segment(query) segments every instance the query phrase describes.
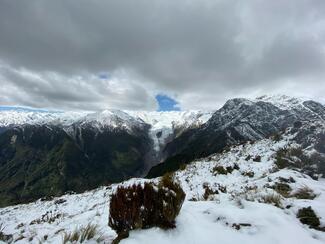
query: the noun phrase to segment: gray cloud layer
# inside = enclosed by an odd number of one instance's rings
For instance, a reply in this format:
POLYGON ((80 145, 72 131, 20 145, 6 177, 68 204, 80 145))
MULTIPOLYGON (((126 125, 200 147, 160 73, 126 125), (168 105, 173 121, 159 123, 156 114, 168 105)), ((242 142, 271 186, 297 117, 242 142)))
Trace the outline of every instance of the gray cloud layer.
POLYGON ((0 2, 0 104, 16 104, 40 107, 52 107, 68 109, 100 109, 104 108, 139 109, 155 109, 156 103, 153 96, 157 93, 167 93, 178 100, 182 108, 216 108, 229 97, 238 96, 254 96, 266 93, 283 93, 321 98, 325 91, 324 79, 325 75, 325 4, 324 0, 248 1, 222 0, 185 0, 175 1, 169 0, 133 1, 129 0, 113 1, 33 0, 29 1, 4 0, 0 2), (109 79, 98 79, 98 73, 109 72, 109 79))

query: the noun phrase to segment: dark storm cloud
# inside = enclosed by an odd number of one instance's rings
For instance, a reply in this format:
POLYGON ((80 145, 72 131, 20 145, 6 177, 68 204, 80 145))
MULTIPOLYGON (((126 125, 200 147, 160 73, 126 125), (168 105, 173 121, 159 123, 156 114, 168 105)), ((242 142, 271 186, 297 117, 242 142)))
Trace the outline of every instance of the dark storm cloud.
POLYGON ((0 97, 1 103, 84 109, 100 109, 106 107, 126 109, 156 109, 155 94, 162 93, 169 94, 179 101, 181 108, 215 108, 227 98, 235 96, 252 96, 270 92, 280 92, 300 96, 308 86, 309 96, 318 97, 325 92, 325 88, 320 88, 325 76, 324 52, 325 28, 325 4, 323 0, 252 1, 218 0, 194 1, 190 0, 172 1, 167 0, 135 1, 128 0, 114 1, 33 0, 29 1, 3 0, 0 3, 0 57, 2 61, 0 81, 2 86, 0 97), (102 72, 109 72, 109 79, 101 79, 98 75, 102 72), (290 89, 294 85, 296 90, 290 89))

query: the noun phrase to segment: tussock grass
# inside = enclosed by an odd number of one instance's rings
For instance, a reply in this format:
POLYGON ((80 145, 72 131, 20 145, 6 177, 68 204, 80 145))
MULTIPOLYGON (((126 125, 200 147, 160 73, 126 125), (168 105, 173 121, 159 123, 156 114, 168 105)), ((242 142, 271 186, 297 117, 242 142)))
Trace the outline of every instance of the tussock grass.
POLYGON ((278 193, 284 197, 289 197, 291 191, 291 187, 288 184, 284 183, 276 182, 274 186, 274 190, 278 193))
POLYGON ((313 191, 313 190, 306 186, 305 186, 301 188, 300 188, 290 196, 297 198, 298 199, 308 199, 313 200, 316 196, 316 195, 313 191))
POLYGON ((273 205, 279 208, 282 208, 281 197, 280 195, 272 193, 273 194, 270 194, 262 196, 262 202, 273 205))
MULTIPOLYGON (((64 233, 62 243, 64 244, 78 242, 78 243, 82 243, 88 240, 90 240, 92 239, 98 234, 97 225, 94 225, 90 223, 85 227, 83 227, 79 229, 77 229, 69 233, 64 233)), ((100 237, 95 240, 99 243, 102 240, 101 237, 100 237)))

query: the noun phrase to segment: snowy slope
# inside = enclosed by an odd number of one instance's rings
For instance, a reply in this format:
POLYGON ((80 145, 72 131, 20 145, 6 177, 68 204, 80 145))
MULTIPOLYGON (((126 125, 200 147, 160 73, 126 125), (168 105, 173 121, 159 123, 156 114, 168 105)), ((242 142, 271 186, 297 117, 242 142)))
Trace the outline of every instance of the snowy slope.
MULTIPOLYGON (((287 136, 278 142, 267 139, 232 147, 229 151, 196 161, 187 166, 185 170, 176 172, 176 177, 181 184, 187 195, 180 214, 177 218, 177 228, 166 231, 156 228, 132 231, 129 238, 120 243, 217 243, 254 243, 258 244, 263 243, 270 244, 325 243, 325 233, 311 229, 300 223, 296 216, 298 208, 311 206, 320 218, 321 224, 325 226, 325 183, 324 179, 317 181, 297 171, 285 169, 277 170, 274 163, 275 151, 285 146, 296 146, 292 136, 287 136), (302 187, 307 186, 318 196, 313 200, 304 200, 291 197, 286 198, 280 195, 281 208, 263 202, 263 196, 279 194, 269 187, 280 181, 281 177, 285 179, 292 179, 289 184, 293 192, 302 187), (216 174, 213 169, 217 166, 227 167, 235 165, 236 162, 239 168, 226 175, 216 174), (206 187, 219 193, 211 194, 205 199, 204 195, 206 187), (254 161, 257 156, 261 156, 260 162, 254 161), (253 172, 254 176, 249 177, 246 172, 253 172), (235 229, 238 224, 242 224, 239 230, 235 229)), ((115 233, 107 226, 108 216, 109 195, 115 190, 118 185, 114 185, 107 187, 102 187, 92 191, 76 195, 67 195, 60 197, 66 202, 60 203, 55 203, 56 199, 49 201, 39 201, 30 204, 7 207, 0 210, 0 223, 4 223, 4 233, 13 235, 14 240, 21 239, 16 243, 39 243, 60 243, 64 232, 69 232, 91 223, 97 225, 98 233, 90 243, 94 243, 97 238, 101 236, 102 242, 109 243, 116 237, 115 233), (41 216, 56 216, 51 224, 47 222, 48 217, 41 216)), ((132 179, 122 183, 127 185, 146 180, 140 179, 132 179)))

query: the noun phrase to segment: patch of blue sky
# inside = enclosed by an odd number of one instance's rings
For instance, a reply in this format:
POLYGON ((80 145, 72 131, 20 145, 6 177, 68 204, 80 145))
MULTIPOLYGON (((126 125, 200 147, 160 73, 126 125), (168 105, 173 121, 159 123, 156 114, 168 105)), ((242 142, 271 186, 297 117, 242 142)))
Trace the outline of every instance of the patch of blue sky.
POLYGON ((155 97, 157 101, 159 106, 157 110, 158 111, 180 111, 180 108, 178 102, 172 98, 164 94, 159 94, 155 97))

